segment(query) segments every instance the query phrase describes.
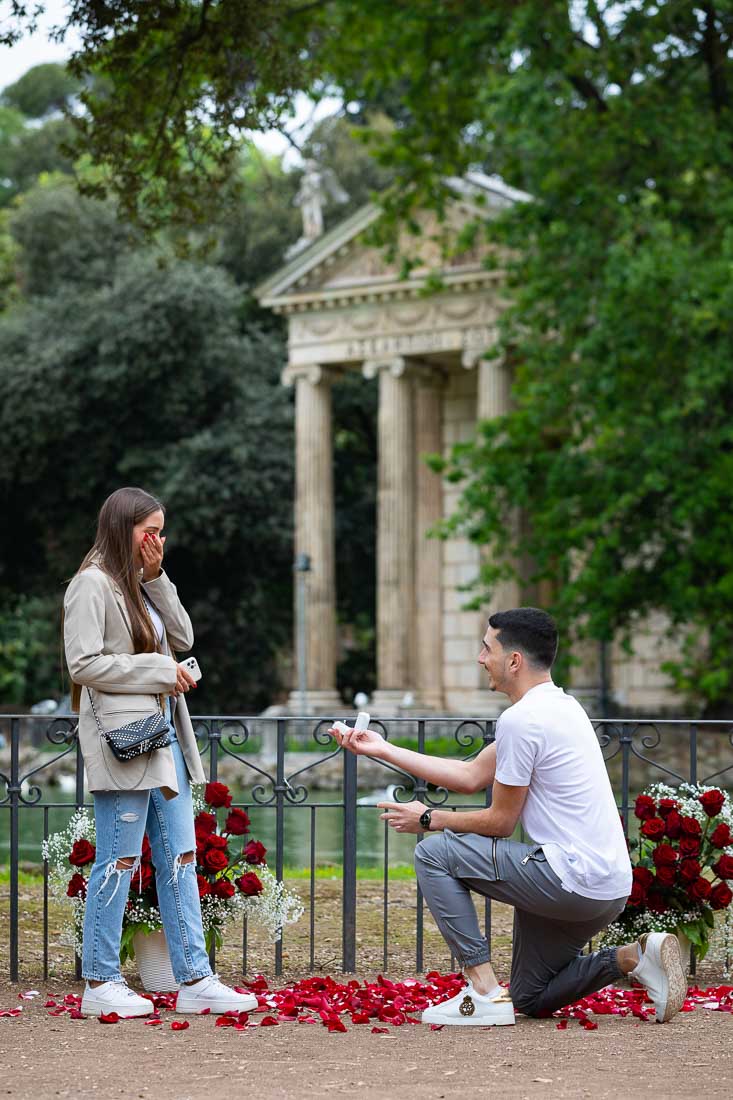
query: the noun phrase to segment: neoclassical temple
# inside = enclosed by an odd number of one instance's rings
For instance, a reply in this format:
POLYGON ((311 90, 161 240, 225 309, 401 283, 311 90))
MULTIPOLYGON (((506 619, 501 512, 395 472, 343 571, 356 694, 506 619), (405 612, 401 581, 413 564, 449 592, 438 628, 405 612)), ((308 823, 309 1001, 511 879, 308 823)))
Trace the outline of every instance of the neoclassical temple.
MULTIPOLYGON (((541 595, 507 582, 494 593, 491 606, 479 612, 464 609, 469 597, 461 588, 477 576, 480 549, 463 537, 443 541, 425 536, 438 520, 453 512, 461 490, 430 471, 421 456, 449 452, 453 444, 473 437, 477 420, 495 418, 510 408, 510 377, 503 363, 485 358, 502 307, 500 267, 486 265, 487 243, 446 259, 440 238, 479 216, 486 217, 529 197, 488 176, 475 173, 450 182, 455 196, 444 226, 425 214, 420 237, 409 237, 409 251, 419 259, 407 277, 363 236, 379 215, 379 208, 369 203, 327 233, 318 234, 318 219, 310 218, 289 262, 256 290, 260 304, 288 317, 289 353, 282 381, 296 390, 296 553, 309 555, 307 646, 308 712, 329 713, 341 709, 335 686, 337 651, 332 439, 332 389, 347 371, 378 379, 377 689, 369 707, 374 714, 395 714, 409 694, 415 711, 495 716, 506 701, 487 691, 485 674, 476 661, 487 612, 541 599, 541 595), (440 272, 440 290, 426 295, 426 282, 440 272)), ((659 671, 659 632, 650 626, 631 661, 615 649, 610 656, 614 696, 621 705, 653 710, 673 703, 659 671)), ((593 710, 598 693, 599 663, 591 646, 574 680, 593 710)))

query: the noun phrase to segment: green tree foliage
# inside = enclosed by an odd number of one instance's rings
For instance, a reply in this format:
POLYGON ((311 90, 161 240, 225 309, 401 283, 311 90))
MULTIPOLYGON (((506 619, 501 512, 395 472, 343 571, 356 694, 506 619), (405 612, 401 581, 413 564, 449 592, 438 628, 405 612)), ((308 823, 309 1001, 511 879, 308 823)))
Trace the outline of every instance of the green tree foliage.
POLYGON ((693 6, 666 0, 579 0, 386 0, 267 4, 187 3, 152 5, 131 2, 117 5, 75 4, 70 14, 87 50, 76 66, 106 79, 88 99, 80 138, 130 208, 151 215, 185 199, 195 209, 205 177, 228 170, 239 130, 268 124, 291 103, 296 88, 341 90, 346 101, 381 106, 396 123, 375 136, 378 161, 393 175, 384 203, 394 224, 426 204, 441 212, 448 200, 444 179, 478 165, 533 195, 499 219, 478 220, 472 230, 504 248, 507 306, 494 355, 503 356, 515 372, 515 410, 457 453, 448 473, 467 482, 459 524, 492 549, 497 564, 484 571, 489 586, 519 558, 534 560, 537 578, 554 581, 561 620, 599 639, 633 628, 641 615, 655 608, 665 611, 689 650, 672 673, 711 702, 730 697, 733 563, 727 505, 731 356, 729 287, 732 195, 731 52, 733 9, 727 0, 693 6), (529 520, 519 531, 508 520, 519 505, 529 520), (189 144, 205 137, 196 161, 189 144))
MULTIPOLYGON (((291 638, 292 413, 290 398, 278 383, 284 350, 272 332, 265 336, 253 323, 241 329, 241 294, 222 269, 166 256, 162 250, 130 249, 108 213, 78 199, 76 212, 65 188, 29 199, 17 217, 32 245, 42 234, 31 231, 30 222, 47 218, 53 193, 58 199, 59 224, 52 261, 56 269, 52 295, 31 298, 7 312, 0 322, 0 380, 4 395, 0 417, 4 449, 0 486, 4 517, 0 539, 0 594, 11 609, 17 593, 35 597, 56 591, 56 624, 64 580, 72 575, 93 537, 97 508, 108 492, 121 484, 144 484, 168 505, 168 566, 192 612, 205 679, 196 704, 241 711, 270 702, 278 684, 277 658, 291 638), (78 256, 63 246, 64 228, 83 223, 89 216, 92 229, 77 236, 78 256), (97 264, 99 238, 106 230, 111 252, 107 266, 97 264), (88 270, 82 260, 89 244, 88 270)), ((30 271, 41 271, 40 249, 31 261, 20 248, 30 271)))
POLYGON ((56 63, 47 63, 32 67, 16 82, 5 87, 0 98, 0 102, 9 107, 15 109, 27 118, 40 119, 54 112, 58 112, 69 106, 70 102, 80 89, 80 83, 64 66, 56 63))
POLYGON ((51 297, 71 284, 80 290, 109 284, 113 279, 119 263, 140 241, 139 234, 121 221, 111 203, 104 203, 80 196, 72 183, 56 178, 26 194, 11 212, 7 220, 18 250, 16 262, 16 276, 26 295, 34 297, 51 297))

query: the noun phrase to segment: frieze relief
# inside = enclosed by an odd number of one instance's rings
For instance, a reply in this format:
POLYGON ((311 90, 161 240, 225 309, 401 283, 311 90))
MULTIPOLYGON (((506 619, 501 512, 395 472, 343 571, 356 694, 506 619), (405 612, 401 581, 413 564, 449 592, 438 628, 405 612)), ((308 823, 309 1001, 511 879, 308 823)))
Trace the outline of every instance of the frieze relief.
POLYGON ((480 343, 480 339, 458 339, 457 332, 464 331, 468 333, 494 328, 498 314, 498 308, 493 296, 476 294, 443 296, 411 302, 392 302, 377 306, 367 305, 345 309, 291 315, 289 325, 289 344, 292 352, 318 349, 319 354, 313 356, 314 361, 333 346, 344 359, 361 358, 366 347, 369 356, 394 351, 420 349, 424 350, 448 348, 458 349, 480 343), (380 350, 375 352, 375 341, 380 341, 380 350))

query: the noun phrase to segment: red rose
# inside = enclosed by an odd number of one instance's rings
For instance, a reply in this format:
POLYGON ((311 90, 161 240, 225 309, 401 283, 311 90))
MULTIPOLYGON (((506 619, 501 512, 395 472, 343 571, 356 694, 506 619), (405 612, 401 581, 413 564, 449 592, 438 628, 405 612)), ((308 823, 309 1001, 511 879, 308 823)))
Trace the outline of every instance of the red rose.
POLYGON ((148 861, 152 859, 152 848, 147 833, 143 837, 141 856, 142 861, 148 861))
POLYGON ((710 897, 710 904, 713 910, 726 909, 733 899, 733 894, 726 883, 720 882, 712 889, 710 897))
POLYGON ((235 880, 237 886, 242 893, 248 896, 252 896, 260 894, 263 890, 263 884, 257 875, 253 872, 247 872, 235 880))
POLYGON ((254 865, 262 864, 265 862, 266 848, 258 841, 251 840, 245 847, 243 851, 244 856, 247 862, 254 865))
POLYGON ((154 878, 154 867, 148 862, 141 862, 140 866, 135 871, 131 878, 130 888, 136 893, 141 894, 150 886, 154 878))
POLYGON ((651 839, 656 840, 661 839, 665 831, 665 822, 660 818, 652 817, 645 820, 640 831, 642 835, 651 839))
POLYGON ((645 888, 639 882, 635 881, 632 884, 631 892, 627 900, 627 905, 631 907, 636 907, 644 905, 646 903, 647 893, 645 888))
POLYGON ((642 794, 638 796, 635 802, 635 807, 634 811, 636 816, 641 820, 646 820, 656 815, 656 802, 650 797, 642 794))
POLYGON ((711 884, 708 880, 701 876, 692 883, 688 888, 688 896, 694 900, 705 900, 710 897, 712 890, 711 884))
POLYGON ((239 836, 244 835, 249 831, 250 823, 250 819, 246 811, 238 808, 232 808, 226 818, 225 827, 225 831, 233 835, 239 836))
POLYGON ((650 869, 640 866, 633 867, 632 873, 634 882, 638 882, 641 887, 648 888, 653 881, 654 876, 650 869))
POLYGON ((663 865, 657 868, 656 880, 662 887, 668 887, 673 886, 676 878, 676 868, 672 865, 663 865))
POLYGON ((226 853, 217 848, 208 848, 203 855, 202 863, 207 870, 214 872, 218 872, 224 870, 228 865, 228 859, 226 853))
POLYGON ((223 807, 227 808, 231 806, 232 797, 227 786, 217 782, 211 782, 206 784, 204 798, 205 802, 210 806, 216 808, 223 807))
POLYGON ((728 825, 724 823, 720 823, 714 830, 710 836, 710 841, 713 847, 719 849, 725 848, 731 844, 731 831, 728 825))
POLYGON ((233 884, 226 879, 223 878, 218 880, 212 885, 211 890, 212 895, 216 897, 225 899, 234 896, 235 892, 235 888, 233 884))
POLYGON ((663 843, 656 846, 652 854, 652 860, 657 867, 666 866, 673 866, 678 860, 678 852, 668 844, 663 843))
POLYGON ((68 858, 72 865, 80 867, 85 865, 94 861, 96 854, 96 850, 95 846, 85 839, 79 839, 74 842, 71 853, 68 858))
POLYGON ((204 844, 206 849, 216 848, 223 851, 227 849, 228 841, 226 837, 215 834, 211 834, 206 837, 204 844))
POLYGON ((697 856, 700 851, 701 843, 699 839, 691 836, 684 836, 680 839, 679 846, 679 850, 682 856, 697 856))
POLYGON ((718 789, 711 789, 699 796, 699 800, 708 817, 714 817, 719 813, 723 806, 725 801, 725 795, 718 789))
POLYGON ((87 881, 81 873, 75 872, 71 877, 67 889, 67 896, 72 897, 86 897, 87 881))
POLYGON ((688 816, 683 816, 681 819, 681 823, 682 833, 686 836, 695 837, 699 837, 702 832, 701 826, 695 817, 688 816))
POLYGON ((675 810, 671 810, 667 815, 665 821, 666 826, 665 830, 666 834, 669 839, 678 839, 682 833, 682 819, 679 813, 675 810))
POLYGON ((679 804, 675 799, 667 798, 663 798, 659 800, 658 809, 659 816, 666 818, 671 811, 678 809, 679 804))
POLYGON ((647 907, 653 912, 660 913, 667 912, 668 906, 663 894, 657 890, 650 890, 647 899, 647 907))
POLYGON ((721 879, 733 879, 733 857, 728 855, 724 854, 719 859, 713 866, 714 873, 721 879))
POLYGON ((215 815, 202 810, 196 816, 194 820, 195 832, 203 836, 211 834, 216 830, 217 824, 217 820, 215 815))
POLYGON ((203 898, 211 892, 211 887, 207 879, 202 874, 197 874, 197 881, 199 897, 203 898))
POLYGON ((695 881, 700 877, 702 869, 700 863, 696 860, 691 858, 683 859, 680 865, 679 874, 680 880, 685 883, 691 883, 695 881))

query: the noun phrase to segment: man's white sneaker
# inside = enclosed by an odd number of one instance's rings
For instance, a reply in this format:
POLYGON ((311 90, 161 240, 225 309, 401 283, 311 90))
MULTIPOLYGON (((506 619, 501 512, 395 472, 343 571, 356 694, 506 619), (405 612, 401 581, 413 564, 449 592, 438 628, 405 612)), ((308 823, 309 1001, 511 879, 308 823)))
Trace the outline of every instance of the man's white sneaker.
POLYGON ((513 1025, 515 1021, 514 1009, 510 994, 505 989, 493 996, 485 996, 476 992, 470 982, 454 997, 438 1005, 433 1006, 423 1011, 422 1022, 427 1024, 473 1026, 498 1026, 513 1025))
POLYGON ((678 1013, 684 1002, 687 991, 687 983, 681 960, 678 937, 670 933, 653 932, 642 935, 639 941, 642 951, 642 957, 636 968, 628 975, 643 985, 647 990, 655 1006, 657 1023, 665 1023, 678 1013))
POLYGON ((179 989, 175 1010, 180 1013, 193 1014, 200 1013, 208 1009, 211 1013, 248 1012, 257 1008, 258 1004, 256 996, 249 994, 241 994, 222 983, 215 974, 197 981, 194 985, 182 985, 179 989))
POLYGON ((82 998, 81 1011, 84 1015, 100 1015, 115 1012, 121 1017, 137 1017, 151 1014, 154 1010, 154 1006, 151 1000, 140 996, 130 989, 124 981, 108 981, 96 987, 90 987, 87 981, 82 998))

